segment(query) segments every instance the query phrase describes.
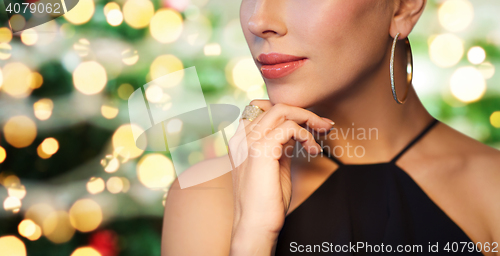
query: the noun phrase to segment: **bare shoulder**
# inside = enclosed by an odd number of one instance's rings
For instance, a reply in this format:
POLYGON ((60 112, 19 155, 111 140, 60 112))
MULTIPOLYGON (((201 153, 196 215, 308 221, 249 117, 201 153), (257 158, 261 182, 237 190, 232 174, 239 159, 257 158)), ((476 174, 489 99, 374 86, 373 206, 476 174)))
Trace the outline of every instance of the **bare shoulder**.
POLYGON ((464 197, 467 197, 474 202, 476 213, 481 216, 484 221, 484 226, 490 229, 492 241, 500 243, 500 152, 499 150, 484 144, 444 124, 437 127, 436 136, 440 136, 444 147, 447 149, 442 152, 451 152, 448 157, 442 159, 449 159, 448 163, 451 168, 444 168, 448 172, 446 176, 449 182, 456 185, 461 184, 461 190, 465 192, 464 197))
MULTIPOLYGON (((162 256, 179 255, 179 256, 188 255, 228 255, 229 251, 233 215, 232 177, 230 171, 218 177, 197 185, 181 189, 178 179, 175 180, 170 188, 165 202, 165 206, 162 236, 162 256)), ((224 164, 224 160, 220 158, 214 158, 199 163, 189 168, 185 172, 196 172, 202 170, 208 170, 214 168, 219 168, 224 164)))

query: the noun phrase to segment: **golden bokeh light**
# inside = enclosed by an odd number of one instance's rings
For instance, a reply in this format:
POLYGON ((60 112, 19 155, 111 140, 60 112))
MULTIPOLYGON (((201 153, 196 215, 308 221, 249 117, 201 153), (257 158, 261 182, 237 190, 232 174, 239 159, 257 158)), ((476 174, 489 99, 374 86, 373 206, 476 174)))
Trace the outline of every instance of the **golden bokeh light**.
POLYGON ((11 145, 17 148, 23 148, 28 146, 32 144, 35 139, 37 134, 37 130, 36 125, 29 117, 23 116, 14 116, 9 119, 3 128, 4 135, 7 142, 11 145))
POLYGON ((161 189, 165 188, 171 184, 175 178, 175 173, 173 164, 171 160, 165 156, 157 153, 149 154, 141 158, 137 165, 137 173, 139 181, 145 186, 152 189, 161 189))
POLYGON ((102 192, 105 188, 105 184, 103 179, 101 178, 92 177, 87 183, 86 185, 87 191, 91 194, 97 194, 102 192))
POLYGON ((44 152, 41 146, 41 143, 37 148, 37 153, 39 157, 43 159, 47 159, 51 157, 53 155, 48 154, 44 152))
POLYGON ((452 75, 450 81, 450 87, 452 95, 459 100, 463 102, 468 103, 476 101, 480 99, 484 94, 486 90, 486 82, 483 76, 476 68, 470 66, 458 68, 452 75))
POLYGON ((32 205, 25 214, 25 218, 34 221, 37 225, 42 227, 44 220, 52 213, 56 211, 49 205, 44 203, 37 203, 39 204, 32 205))
POLYGON ((58 151, 59 147, 59 145, 58 141, 54 138, 50 137, 52 138, 47 138, 41 143, 41 147, 45 154, 52 155, 54 154, 58 151))
POLYGON ((117 158, 111 158, 107 164, 105 166, 104 170, 109 173, 113 173, 117 171, 120 165, 120 163, 117 158))
POLYGON ((134 91, 134 87, 131 85, 127 83, 125 83, 120 85, 117 91, 120 98, 124 100, 128 100, 130 96, 134 91))
POLYGON ((179 119, 176 118, 169 120, 166 126, 166 129, 168 133, 172 134, 180 132, 182 130, 183 122, 179 119))
POLYGON ((123 185, 122 192, 124 193, 128 192, 128 191, 130 188, 130 182, 127 178, 123 177, 121 177, 123 185))
POLYGON ((119 193, 123 190, 124 186, 123 181, 121 178, 117 177, 110 177, 106 183, 107 188, 110 193, 115 194, 119 193))
POLYGON ((111 119, 115 118, 118 114, 119 112, 118 108, 111 106, 106 105, 102 105, 101 108, 101 114, 107 119, 111 119))
POLYGON ((9 58, 10 58, 12 49, 11 45, 8 43, 0 43, 0 60, 5 60, 9 58))
POLYGON ((159 86, 154 84, 150 86, 145 90, 146 98, 147 100, 152 103, 157 103, 161 101, 163 97, 163 89, 159 86))
POLYGON ((90 51, 90 44, 89 40, 85 38, 80 38, 75 44, 74 42, 73 48, 78 54, 79 56, 84 57, 88 55, 90 51))
POLYGON ((6 152, 4 148, 0 146, 0 163, 3 163, 6 158, 7 154, 6 156, 6 152))
POLYGON ((139 56, 137 50, 127 49, 122 52, 122 59, 123 63, 130 66, 136 64, 139 59, 139 56))
POLYGON ((496 128, 500 128, 500 111, 496 111, 492 113, 490 117, 490 122, 492 126, 496 128))
POLYGON ((70 256, 101 256, 101 255, 98 251, 91 247, 79 247, 81 248, 77 248, 70 256))
POLYGON ((53 102, 52 100, 47 98, 43 98, 34 103, 34 105, 33 105, 35 117, 42 121, 45 120, 49 119, 52 114, 53 109, 54 107, 53 102))
POLYGON ((42 226, 44 236, 52 242, 57 244, 64 243, 68 241, 74 236, 75 230, 70 222, 70 217, 68 213, 64 211, 54 211, 48 215, 45 219, 43 223, 43 228, 42 226))
POLYGON ((8 195, 12 197, 16 197, 19 199, 23 199, 25 196, 27 192, 26 193, 26 189, 24 185, 18 185, 14 186, 11 186, 7 187, 8 193, 8 195))
POLYGON ((23 31, 22 32, 20 38, 21 36, 21 40, 25 45, 30 46, 36 44, 36 43, 38 40, 38 34, 35 30, 30 28, 23 31))
POLYGON ((467 55, 468 57, 469 62, 476 65, 480 64, 484 61, 486 57, 486 53, 484 49, 479 46, 475 46, 475 47, 470 48, 467 55))
POLYGON ((7 188, 10 187, 16 187, 21 185, 20 179, 15 175, 7 175, 2 181, 2 185, 7 188))
POLYGON ((40 226, 35 224, 35 231, 32 235, 25 237, 32 241, 38 240, 41 236, 42 235, 42 231, 40 226))
POLYGON ((18 62, 12 62, 5 65, 3 69, 3 84, 2 89, 8 94, 13 97, 18 98, 22 98, 26 97, 30 94, 32 90, 31 86, 32 82, 32 78, 31 71, 25 64, 18 62))
POLYGON ((78 66, 73 73, 73 80, 75 88, 82 93, 88 95, 92 95, 101 92, 104 88, 107 82, 107 76, 104 67, 100 64, 94 61, 88 61, 80 64, 78 66))
POLYGON ((207 56, 219 56, 221 53, 221 46, 217 43, 212 43, 214 44, 209 44, 204 46, 204 54, 207 56))
POLYGON ((446 29, 452 32, 456 32, 461 31, 468 27, 473 20, 474 14, 473 5, 467 0, 446 0, 440 7, 438 11, 438 16, 440 24, 446 29))
POLYGON ((16 197, 10 196, 4 199, 3 206, 5 211, 11 211, 15 213, 17 213, 19 210, 22 204, 20 199, 16 197))
POLYGON ((166 75, 178 71, 182 71, 175 74, 176 75, 169 75, 169 84, 173 86, 177 84, 182 80, 184 76, 184 71, 183 73, 184 66, 181 60, 175 56, 170 54, 165 55, 161 55, 156 58, 152 63, 150 67, 150 72, 152 80, 159 78, 166 75))
POLYGON ((106 18, 107 22, 112 26, 116 26, 120 25, 123 21, 123 16, 122 12, 118 9, 112 9, 107 13, 106 18))
POLYGON ((149 23, 154 14, 154 7, 152 2, 148 0, 127 0, 123 6, 123 14, 125 22, 130 26, 137 29, 146 27, 149 23))
POLYGON ((494 66, 489 62, 483 62, 485 63, 481 63, 477 68, 483 75, 485 79, 489 79, 492 78, 495 73, 495 66, 494 66))
POLYGON ((26 256, 27 254, 26 248, 24 243, 20 239, 15 236, 10 235, 8 236, 4 236, 0 237, 0 249, 1 247, 0 254, 2 256, 26 256))
POLYGON ((152 18, 150 22, 150 32, 153 38, 162 43, 170 43, 176 41, 180 36, 183 30, 183 22, 182 17, 179 12, 173 9, 167 8, 163 8, 158 10, 152 18))
POLYGON ((104 7, 103 9, 105 17, 111 10, 120 10, 120 7, 118 3, 114 2, 108 2, 104 7))
POLYGON ((41 87, 43 83, 43 77, 40 73, 36 72, 32 72, 31 77, 31 82, 32 80, 31 87, 32 89, 36 89, 41 87))
POLYGON ((94 1, 92 0, 79 0, 78 4, 69 11, 63 15, 64 18, 71 23, 77 25, 83 24, 89 21, 92 17, 94 13, 95 9, 94 1))
POLYGON ((12 39, 12 33, 10 29, 6 27, 1 27, 0 30, 0 43, 7 43, 11 41, 12 39))
POLYGON ((36 226, 37 226, 33 221, 29 219, 24 219, 26 220, 21 221, 18 226, 18 231, 21 236, 26 237, 32 236, 36 231, 36 226))
POLYGON ((441 67, 450 67, 455 65, 459 62, 462 57, 464 53, 464 48, 462 40, 455 35, 451 34, 443 34, 435 37, 432 41, 429 48, 429 52, 431 60, 437 65, 441 67))
POLYGON ((127 158, 135 158, 141 155, 145 151, 137 147, 135 143, 133 133, 140 134, 145 131, 135 124, 127 124, 121 126, 117 129, 113 135, 112 139, 112 143, 114 148, 120 156, 127 158))
POLYGON ((14 30, 18 31, 22 30, 25 26, 26 25, 26 21, 24 17, 22 15, 18 14, 14 14, 10 19, 9 22, 9 26, 14 30))
POLYGON ((89 232, 94 230, 98 228, 101 223, 103 218, 102 211, 100 205, 91 199, 80 199, 73 204, 69 211, 70 221, 72 226, 76 229, 82 232, 89 232))
MULTIPOLYGON (((245 58, 238 61, 230 70, 231 74, 229 77, 229 82, 233 85, 242 90, 246 92, 256 86, 263 86, 264 82, 261 75, 252 58, 245 58)), ((231 66, 231 62, 229 65, 231 66)))

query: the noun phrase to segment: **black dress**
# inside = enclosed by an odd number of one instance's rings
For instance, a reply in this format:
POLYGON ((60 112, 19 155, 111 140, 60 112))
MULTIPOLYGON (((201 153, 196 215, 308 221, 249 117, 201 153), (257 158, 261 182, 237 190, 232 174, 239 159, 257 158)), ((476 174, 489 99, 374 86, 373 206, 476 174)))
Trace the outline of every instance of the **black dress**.
POLYGON ((287 216, 283 227, 279 235, 276 250, 276 256, 287 255, 448 255, 458 254, 480 255, 470 238, 433 202, 405 171, 398 167, 395 163, 406 151, 426 134, 439 121, 435 119, 396 156, 390 162, 373 164, 344 164, 328 153, 328 157, 339 165, 338 169, 334 172, 300 205, 287 216))

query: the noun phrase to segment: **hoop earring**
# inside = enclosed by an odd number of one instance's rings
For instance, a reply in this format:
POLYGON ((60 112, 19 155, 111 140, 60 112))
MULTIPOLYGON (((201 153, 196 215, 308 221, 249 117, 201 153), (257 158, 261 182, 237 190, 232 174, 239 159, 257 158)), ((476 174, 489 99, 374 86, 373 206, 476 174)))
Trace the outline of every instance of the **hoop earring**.
POLYGON ((411 50, 411 46, 408 37, 406 37, 405 43, 406 47, 407 57, 407 81, 408 85, 404 98, 401 100, 398 99, 395 86, 394 77, 394 65, 395 49, 398 37, 399 37, 400 33, 397 33, 394 39, 392 47, 390 63, 390 69, 391 85, 393 97, 395 101, 399 104, 403 104, 406 102, 408 94, 409 88, 411 86, 413 75, 413 59, 411 50))

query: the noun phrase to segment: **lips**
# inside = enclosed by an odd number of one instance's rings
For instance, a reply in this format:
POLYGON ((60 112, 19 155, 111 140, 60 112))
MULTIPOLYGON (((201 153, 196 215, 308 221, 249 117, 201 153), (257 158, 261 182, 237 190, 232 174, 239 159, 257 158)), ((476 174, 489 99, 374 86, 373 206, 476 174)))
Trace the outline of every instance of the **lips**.
POLYGON ((292 73, 306 63, 307 58, 277 53, 271 53, 267 54, 260 54, 257 60, 261 65, 260 69, 264 77, 270 79, 276 79, 284 77, 292 73))

